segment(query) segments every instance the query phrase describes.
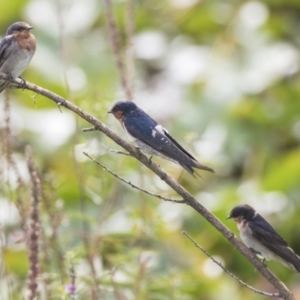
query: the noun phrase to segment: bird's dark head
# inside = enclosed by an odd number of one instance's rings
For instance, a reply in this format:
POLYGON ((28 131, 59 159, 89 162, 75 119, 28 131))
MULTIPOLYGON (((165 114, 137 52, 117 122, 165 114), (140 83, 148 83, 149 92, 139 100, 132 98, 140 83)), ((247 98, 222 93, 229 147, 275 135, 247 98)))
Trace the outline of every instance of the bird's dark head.
POLYGON ((248 221, 252 219, 255 216, 256 212, 250 205, 245 204, 243 205, 239 205, 233 208, 230 213, 227 219, 232 219, 238 223, 242 222, 244 220, 248 221))
POLYGON ((112 108, 108 113, 112 113, 118 120, 122 120, 124 117, 129 115, 129 114, 137 109, 137 107, 135 103, 131 101, 120 101, 116 103, 115 104, 112 108))
POLYGON ((13 24, 7 29, 6 35, 9 35, 19 33, 29 32, 33 27, 28 24, 24 22, 17 22, 13 24))

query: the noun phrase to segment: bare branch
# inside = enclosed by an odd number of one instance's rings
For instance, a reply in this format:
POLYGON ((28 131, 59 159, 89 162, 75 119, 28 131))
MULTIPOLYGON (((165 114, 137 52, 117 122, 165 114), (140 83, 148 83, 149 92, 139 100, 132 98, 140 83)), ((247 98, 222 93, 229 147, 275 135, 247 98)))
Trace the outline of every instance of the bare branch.
POLYGON ((184 231, 182 231, 182 235, 183 233, 189 240, 193 242, 194 245, 198 248, 206 255, 226 273, 237 281, 238 281, 238 283, 254 292, 265 296, 272 297, 278 297, 281 296, 277 293, 269 293, 262 291, 258 290, 242 281, 242 280, 233 274, 224 267, 220 262, 213 258, 213 256, 212 256, 192 238, 184 231))
MULTIPOLYGON (((164 181, 186 201, 186 204, 192 207, 200 214, 214 227, 245 257, 251 262, 254 266, 278 291, 281 298, 288 300, 296 300, 290 292, 285 286, 256 256, 252 251, 248 248, 217 218, 200 203, 185 189, 173 178, 166 173, 162 168, 154 163, 146 156, 119 136, 103 123, 77 106, 56 94, 29 82, 26 82, 25 88, 34 92, 42 95, 62 106, 72 111, 91 124, 119 145, 128 151, 133 156, 152 171, 164 181)), ((18 78, 12 80, 11 85, 22 87, 22 80, 18 78)), ((4 79, 8 79, 7 75, 0 73, 0 78, 4 79)))
POLYGON ((171 202, 176 203, 183 203, 187 202, 184 200, 180 200, 164 197, 158 194, 155 194, 144 189, 133 184, 112 171, 101 163, 92 158, 88 153, 84 152, 82 153, 85 155, 94 162, 99 165, 106 171, 108 172, 121 181, 134 188, 143 192, 146 194, 153 196, 162 200, 171 202))

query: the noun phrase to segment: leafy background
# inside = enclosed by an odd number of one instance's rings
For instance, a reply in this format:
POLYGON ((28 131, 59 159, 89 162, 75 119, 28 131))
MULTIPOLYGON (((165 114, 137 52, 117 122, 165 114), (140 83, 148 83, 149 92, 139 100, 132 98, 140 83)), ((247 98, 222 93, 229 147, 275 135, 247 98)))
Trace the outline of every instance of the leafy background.
MULTIPOLYGON (((1 262, 0 299, 22 299, 28 295, 27 280, 28 267, 27 250, 21 223, 28 222, 29 190, 17 184, 18 172, 27 186, 31 185, 24 158, 24 145, 31 145, 36 163, 43 179, 43 195, 41 205, 40 274, 38 279, 40 299, 73 299, 66 288, 70 282, 69 268, 74 266, 76 274, 76 294, 79 299, 262 299, 264 298, 242 287, 199 251, 181 232, 185 231, 236 275, 254 287, 271 292, 272 288, 230 244, 198 214, 188 207, 161 201, 125 186, 85 157, 81 151, 85 151, 128 180, 151 191, 170 197, 176 197, 162 181, 133 159, 109 151, 120 148, 99 132, 82 133, 82 129, 90 125, 64 109, 60 110, 50 101, 29 91, 13 90, 9 93, 10 113, 5 110, 4 92, 0 97, 1 150, 0 169, 0 204, 1 262), (10 146, 9 151, 17 167, 17 173, 7 160, 7 140, 10 146), (4 120, 10 116, 11 135, 7 136, 4 120)), ((134 65, 128 60, 130 71, 128 78, 132 85, 136 103, 166 127, 172 135, 202 162, 214 168, 217 174, 201 173, 203 179, 197 180, 172 163, 156 158, 152 159, 172 175, 237 234, 235 222, 225 220, 231 208, 240 203, 247 203, 255 207, 284 237, 296 252, 300 253, 299 186, 300 176, 300 102, 299 53, 300 1, 240 1, 152 0, 135 2, 133 47, 126 56, 126 28, 128 22, 128 1, 113 1, 113 9, 121 35, 121 46, 125 58, 134 56, 134 65)), ((125 98, 111 46, 104 3, 94 0, 73 0, 61 1, 39 0, 27 1, 0 1, 2 37, 9 25, 21 19, 33 25, 38 45, 36 54, 22 77, 69 99, 104 122, 123 137, 122 127, 107 112, 115 101, 125 98)), ((299 275, 275 262, 268 262, 268 266, 290 289, 296 297, 300 297, 299 275)))

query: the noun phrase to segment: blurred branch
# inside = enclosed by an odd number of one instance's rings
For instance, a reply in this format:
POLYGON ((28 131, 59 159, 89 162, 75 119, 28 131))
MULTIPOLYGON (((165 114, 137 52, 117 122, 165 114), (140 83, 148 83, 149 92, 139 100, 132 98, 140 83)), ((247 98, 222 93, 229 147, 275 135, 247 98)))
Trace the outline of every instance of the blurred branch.
MULTIPOLYGON (((191 206, 193 208, 200 214, 214 227, 245 257, 250 261, 253 265, 278 291, 281 298, 288 300, 295 300, 294 296, 289 291, 281 281, 257 258, 255 254, 238 239, 235 236, 224 224, 200 203, 185 189, 173 178, 166 173, 162 168, 151 161, 147 156, 140 152, 137 148, 133 147, 126 141, 115 133, 103 123, 90 114, 65 99, 54 93, 29 82, 26 82, 25 89, 27 89, 44 96, 53 101, 58 105, 63 106, 72 111, 84 119, 119 145, 130 153, 134 157, 151 170, 165 182, 185 200, 187 205, 191 206)), ((11 82, 10 86, 17 86, 21 88, 23 83, 21 79, 17 78, 11 82)), ((0 72, 0 78, 8 80, 8 76, 0 72)))
POLYGON ((162 200, 171 202, 176 203, 184 203, 187 201, 183 200, 178 200, 165 197, 162 196, 158 194, 155 194, 144 189, 133 184, 129 181, 126 180, 117 174, 112 171, 101 163, 92 158, 88 153, 84 152, 82 153, 85 155, 94 162, 99 165, 106 171, 108 172, 121 181, 138 190, 142 191, 142 192, 160 199, 162 200))
POLYGON ((133 42, 133 38, 135 26, 135 0, 128 0, 127 2, 126 17, 126 21, 125 19, 126 25, 126 35, 127 43, 126 48, 127 46, 126 53, 127 73, 129 80, 130 88, 132 95, 134 87, 133 84, 133 79, 135 74, 134 53, 133 42))
POLYGON ((233 278, 240 284, 245 287, 258 294, 260 294, 269 297, 278 297, 280 296, 279 293, 269 293, 262 291, 258 290, 247 284, 240 279, 236 276, 227 270, 220 262, 216 260, 203 248, 184 231, 181 233, 184 234, 189 240, 193 242, 194 245, 198 248, 206 255, 216 264, 226 273, 233 278))
POLYGON ((11 145, 13 138, 11 130, 11 124, 10 99, 8 90, 4 90, 4 125, 2 131, 0 127, 0 132, 4 136, 0 136, 2 143, 2 148, 3 146, 2 153, 6 156, 7 160, 7 172, 11 168, 15 175, 18 183, 16 197, 16 204, 17 208, 20 212, 21 224, 22 229, 26 232, 26 220, 25 205, 26 201, 24 198, 24 192, 21 191, 26 185, 23 180, 12 154, 12 147, 11 145))
POLYGON ((122 87, 123 87, 125 93, 128 100, 132 100, 132 92, 129 83, 127 71, 124 62, 121 51, 120 40, 120 36, 113 14, 112 4, 111 0, 105 0, 106 14, 106 18, 108 22, 108 26, 110 38, 111 43, 113 52, 115 57, 117 67, 120 75, 122 87))
POLYGON ((29 259, 28 289, 29 289, 30 293, 27 300, 35 300, 38 296, 38 285, 37 281, 39 273, 39 249, 40 227, 40 213, 39 206, 41 194, 41 183, 33 160, 33 156, 31 148, 28 145, 25 150, 27 166, 29 172, 31 184, 30 217, 30 221, 29 231, 27 235, 29 251, 28 257, 29 259))

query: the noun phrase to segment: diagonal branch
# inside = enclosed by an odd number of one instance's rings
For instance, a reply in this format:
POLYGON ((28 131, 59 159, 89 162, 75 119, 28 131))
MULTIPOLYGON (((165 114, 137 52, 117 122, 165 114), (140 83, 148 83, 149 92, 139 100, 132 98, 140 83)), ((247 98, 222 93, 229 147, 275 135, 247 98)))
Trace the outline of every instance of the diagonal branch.
POLYGON ((87 156, 89 158, 94 162, 99 165, 106 171, 108 172, 121 181, 136 189, 141 191, 146 194, 153 196, 162 200, 171 202, 176 203, 184 203, 187 201, 183 200, 178 200, 165 197, 158 194, 155 194, 133 184, 129 181, 126 180, 114 172, 112 171, 101 163, 92 158, 90 155, 85 152, 82 153, 87 156))
POLYGON ((226 273, 237 281, 238 281, 238 283, 256 293, 259 294, 269 297, 279 297, 279 294, 277 293, 270 293, 258 290, 242 281, 242 280, 233 274, 224 267, 220 262, 215 259, 202 247, 192 238, 184 231, 181 233, 183 234, 191 241, 192 241, 195 246, 199 249, 206 255, 216 264, 226 273))
MULTIPOLYGON (((151 161, 142 153, 137 149, 133 147, 104 124, 93 116, 65 99, 54 93, 29 82, 26 82, 25 90, 27 89, 44 96, 53 101, 58 105, 63 106, 77 114, 79 116, 84 119, 119 145, 125 149, 133 156, 152 171, 164 181, 186 201, 186 204, 192 207, 200 214, 214 227, 245 257, 249 260, 260 273, 278 290, 280 297, 286 300, 296 300, 290 292, 280 280, 257 258, 255 254, 238 239, 235 236, 224 224, 200 203, 185 189, 173 178, 166 173, 162 168, 151 161)), ((15 86, 22 87, 22 80, 17 78, 13 80, 10 86, 15 86)), ((5 79, 9 79, 7 75, 0 73, 0 78, 5 79)))

